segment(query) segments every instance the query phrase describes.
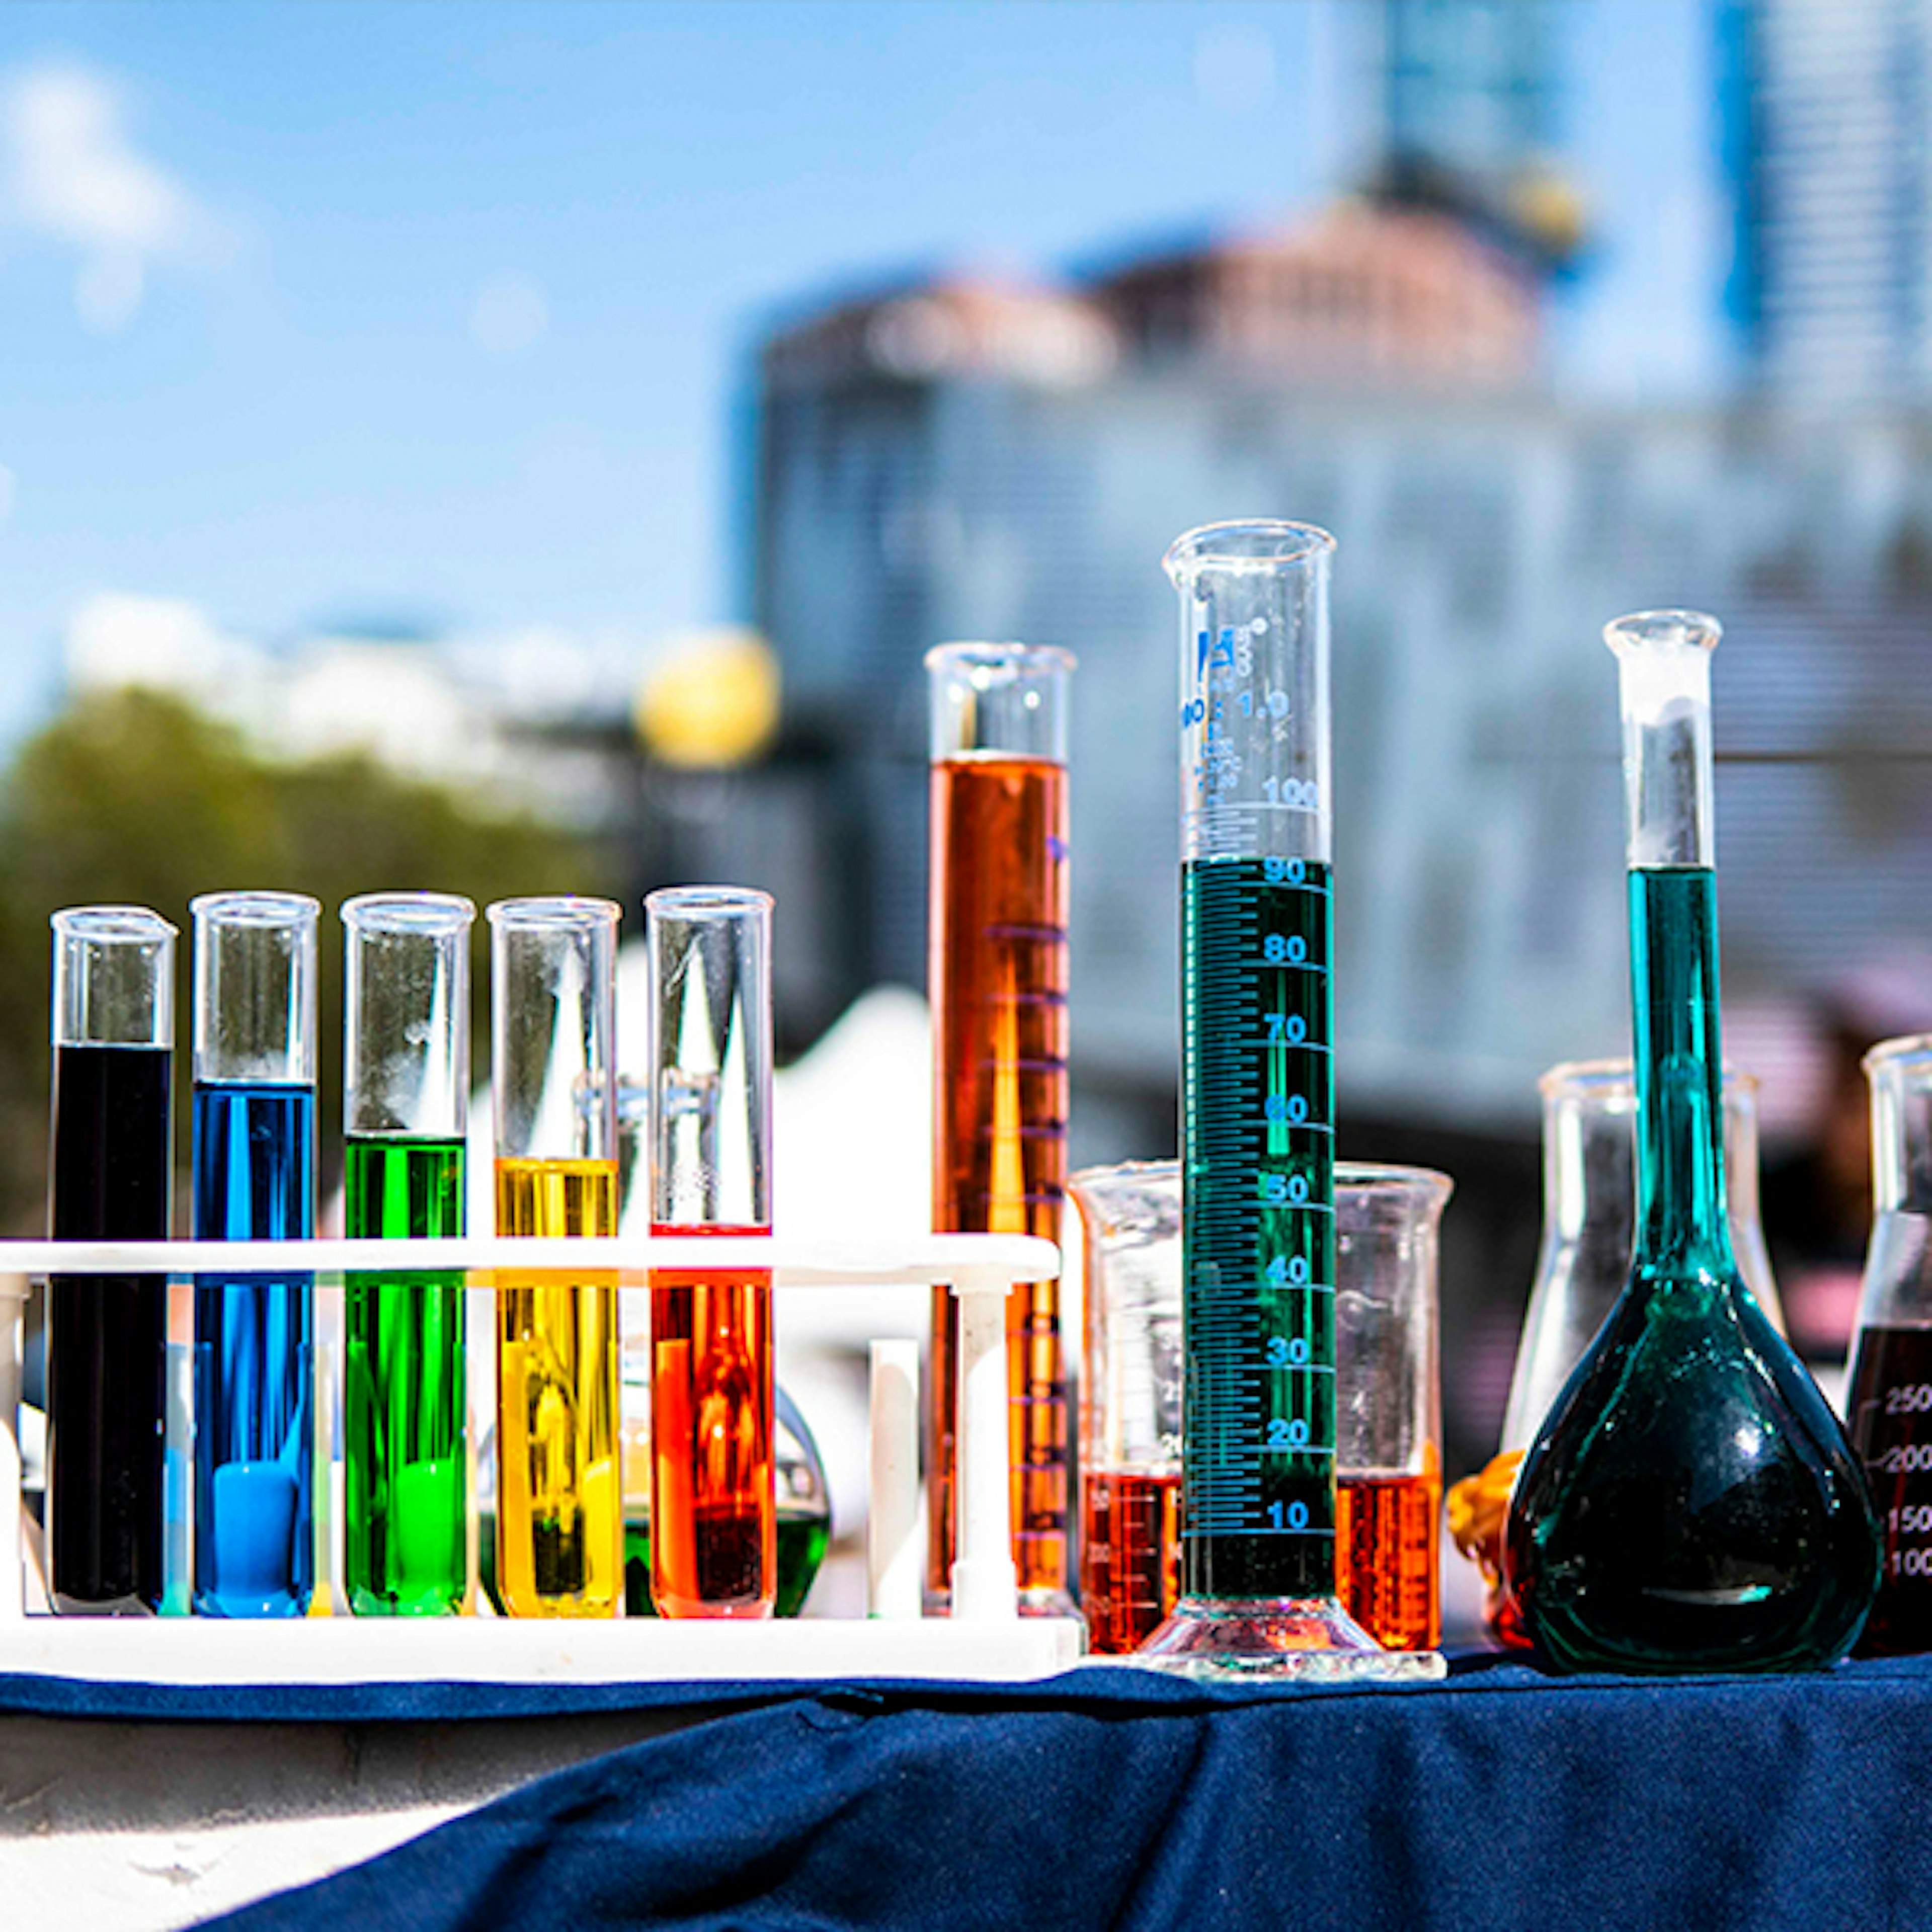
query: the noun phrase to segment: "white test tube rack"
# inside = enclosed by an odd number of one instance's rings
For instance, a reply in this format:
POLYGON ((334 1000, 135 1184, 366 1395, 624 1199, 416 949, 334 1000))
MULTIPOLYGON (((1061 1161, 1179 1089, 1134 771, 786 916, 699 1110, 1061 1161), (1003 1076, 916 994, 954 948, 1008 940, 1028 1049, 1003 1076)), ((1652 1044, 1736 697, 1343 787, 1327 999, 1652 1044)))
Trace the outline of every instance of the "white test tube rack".
POLYGON ((948 1234, 895 1243, 804 1244, 781 1237, 373 1239, 256 1242, 0 1240, 0 1672, 106 1682, 220 1685, 439 1682, 578 1683, 938 1677, 1015 1681, 1050 1676, 1076 1663, 1084 1642, 1078 1618, 1020 1617, 1010 1538, 1005 1306, 1013 1286, 1057 1277, 1061 1257, 1050 1241, 1019 1235, 948 1234), (897 1492, 873 1498, 874 1522, 888 1526, 894 1546, 872 1546, 873 1613, 865 1619, 682 1620, 321 1617, 262 1621, 29 1616, 26 1602, 19 1420, 21 1317, 31 1282, 48 1275, 308 1274, 329 1286, 349 1273, 465 1274, 472 1288, 547 1273, 642 1288, 654 1270, 765 1269, 781 1291, 826 1292, 854 1286, 950 1287, 958 1300, 958 1533, 950 1616, 929 1619, 913 1613, 902 1580, 916 1559, 904 1541, 916 1534, 902 1399, 874 1402, 872 1472, 897 1492))

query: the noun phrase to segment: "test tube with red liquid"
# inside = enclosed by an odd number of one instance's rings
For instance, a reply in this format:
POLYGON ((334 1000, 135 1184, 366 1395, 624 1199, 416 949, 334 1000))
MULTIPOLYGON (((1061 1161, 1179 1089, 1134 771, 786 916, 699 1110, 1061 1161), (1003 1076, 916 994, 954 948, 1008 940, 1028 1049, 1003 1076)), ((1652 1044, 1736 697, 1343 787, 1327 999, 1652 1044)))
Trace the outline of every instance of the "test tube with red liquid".
MULTIPOLYGON (((777 1580, 772 1288, 768 1270, 653 1270, 652 1276, 652 1598, 664 1617, 770 1617, 777 1580)), ((772 900, 764 893, 723 886, 660 890, 645 901, 652 979, 652 1234, 679 1237, 739 1235, 769 1232, 772 1032, 770 957, 772 900)))
MULTIPOLYGON (((1016 644, 952 644, 928 653, 932 739, 929 992, 934 1036, 934 1232, 1022 1233, 1058 1242, 1062 1220, 1068 1103, 1068 876, 1067 698, 1074 658, 1064 650, 1016 644)), ((1023 1610, 1068 1613, 1068 1411, 1058 1284, 1048 1281, 1016 1288, 1007 1306, 1012 1549, 1023 1610)), ((950 1289, 934 1290, 927 1403, 928 1601, 946 1605, 956 1538, 957 1307, 950 1289)))

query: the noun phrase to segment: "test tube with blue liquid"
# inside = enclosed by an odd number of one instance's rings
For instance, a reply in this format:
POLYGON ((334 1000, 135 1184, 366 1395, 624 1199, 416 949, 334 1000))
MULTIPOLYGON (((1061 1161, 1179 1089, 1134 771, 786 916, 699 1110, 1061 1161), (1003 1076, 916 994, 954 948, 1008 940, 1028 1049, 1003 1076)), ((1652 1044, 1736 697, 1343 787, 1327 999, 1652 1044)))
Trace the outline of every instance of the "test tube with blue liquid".
MULTIPOLYGON (((317 902, 303 895, 244 891, 202 896, 194 900, 194 1233, 197 1240, 258 1241, 308 1238, 314 1232, 317 902)), ((312 1352, 313 1288, 306 1272, 198 1275, 195 1300, 195 1612, 221 1617, 293 1617, 307 1613, 314 1584, 312 1352)))

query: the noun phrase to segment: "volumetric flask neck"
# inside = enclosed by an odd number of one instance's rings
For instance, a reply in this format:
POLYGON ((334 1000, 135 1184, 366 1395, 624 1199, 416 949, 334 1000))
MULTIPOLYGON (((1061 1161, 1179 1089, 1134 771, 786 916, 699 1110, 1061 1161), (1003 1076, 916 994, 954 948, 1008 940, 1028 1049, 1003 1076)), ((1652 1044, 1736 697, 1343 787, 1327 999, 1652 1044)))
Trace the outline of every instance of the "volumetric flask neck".
MULTIPOLYGON (((1622 1059, 1560 1064, 1540 1081, 1543 1115, 1544 1226, 1538 1264, 1513 1375, 1501 1446, 1504 1451, 1524 1450, 1625 1286, 1631 1270, 1636 1210, 1636 1092, 1630 1061, 1622 1059)), ((1723 1076, 1724 1133, 1731 1243, 1742 1275, 1769 1319, 1783 1332, 1784 1317, 1759 1216, 1757 1088, 1750 1076, 1728 1069, 1723 1076)))

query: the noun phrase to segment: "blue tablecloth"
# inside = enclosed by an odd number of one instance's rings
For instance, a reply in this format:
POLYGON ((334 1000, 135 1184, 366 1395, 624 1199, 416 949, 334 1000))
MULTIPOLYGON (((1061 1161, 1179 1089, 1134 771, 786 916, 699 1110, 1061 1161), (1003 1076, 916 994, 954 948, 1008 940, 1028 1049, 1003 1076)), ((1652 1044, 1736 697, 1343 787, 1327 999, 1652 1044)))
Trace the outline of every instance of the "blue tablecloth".
MULTIPOLYGON (((1520 1663, 1474 1663, 1438 1688, 1250 1691, 1199 1689, 1124 1671, 1090 1670, 1029 1686, 707 1687, 711 1720, 547 1778, 362 1866, 219 1922, 250 1932, 340 1927, 362 1932, 466 1932, 485 1925, 584 1932, 604 1928, 1118 1927, 1462 1928, 1544 1932, 1567 1927, 1762 1928, 1932 1925, 1932 1659, 1856 1664, 1820 1676, 1684 1680, 1549 1679, 1520 1663)), ((689 1702, 691 1693, 642 1686, 625 1692, 545 1694, 545 1709, 689 1702)), ((452 1687, 422 1687, 396 1715, 418 1719, 452 1687)))

